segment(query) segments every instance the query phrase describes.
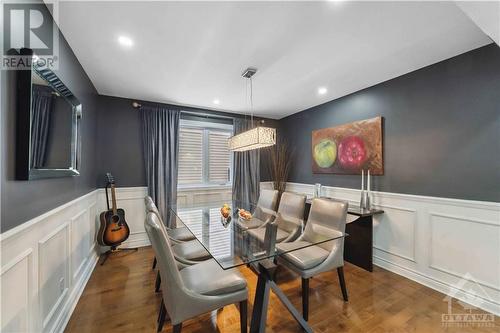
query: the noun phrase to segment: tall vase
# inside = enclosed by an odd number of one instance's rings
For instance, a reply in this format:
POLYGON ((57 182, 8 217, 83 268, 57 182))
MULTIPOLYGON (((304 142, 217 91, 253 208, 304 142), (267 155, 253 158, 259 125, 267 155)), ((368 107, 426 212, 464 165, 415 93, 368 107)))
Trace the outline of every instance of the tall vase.
POLYGON ((364 188, 364 171, 362 168, 361 179, 361 191, 360 204, 360 208, 363 209, 365 208, 366 204, 366 194, 364 188))
POLYGON ((368 210, 371 210, 372 206, 371 189, 371 178, 370 169, 368 169, 367 176, 367 190, 365 202, 365 206, 364 208, 368 210))
POLYGON ((320 183, 316 183, 315 186, 314 194, 314 198, 320 198, 322 194, 322 185, 320 183))
POLYGON ((369 210, 371 210, 372 201, 371 198, 371 194, 368 190, 366 193, 365 204, 364 209, 369 210))

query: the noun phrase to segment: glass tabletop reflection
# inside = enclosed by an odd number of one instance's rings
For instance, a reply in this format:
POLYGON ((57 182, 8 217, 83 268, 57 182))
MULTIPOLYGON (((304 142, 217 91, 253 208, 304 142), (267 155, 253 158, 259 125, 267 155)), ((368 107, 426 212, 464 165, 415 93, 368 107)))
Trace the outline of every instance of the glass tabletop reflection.
POLYGON ((317 235, 313 241, 309 243, 302 242, 296 246, 287 247, 286 251, 278 252, 270 238, 263 242, 254 237, 246 231, 248 225, 255 226, 255 222, 261 222, 253 216, 257 206, 249 202, 229 201, 217 201, 199 204, 188 204, 182 203, 170 206, 170 214, 171 224, 180 227, 187 227, 190 231, 224 270, 270 258, 289 252, 316 245, 326 242, 334 241, 343 238, 346 234, 341 234, 325 236, 317 235))

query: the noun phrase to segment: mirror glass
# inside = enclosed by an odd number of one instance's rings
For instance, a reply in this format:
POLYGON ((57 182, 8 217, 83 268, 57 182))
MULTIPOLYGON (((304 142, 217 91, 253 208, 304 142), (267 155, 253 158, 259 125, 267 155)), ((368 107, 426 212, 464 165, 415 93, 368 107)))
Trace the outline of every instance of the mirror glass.
POLYGON ((80 149, 79 125, 81 117, 81 106, 78 100, 52 71, 48 69, 39 69, 34 64, 31 76, 31 101, 30 124, 30 178, 40 178, 79 175, 78 169, 80 149))

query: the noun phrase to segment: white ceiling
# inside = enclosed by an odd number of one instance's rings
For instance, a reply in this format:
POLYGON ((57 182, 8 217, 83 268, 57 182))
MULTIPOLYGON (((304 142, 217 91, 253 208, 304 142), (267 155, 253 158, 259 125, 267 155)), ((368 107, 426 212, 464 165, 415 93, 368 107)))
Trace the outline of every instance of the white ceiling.
POLYGON ((108 95, 242 113, 250 111, 245 95, 246 82, 240 75, 247 66, 254 66, 259 69, 254 78, 254 114, 278 119, 490 43, 490 39, 452 2, 338 2, 61 2, 59 9, 59 26, 99 93, 108 95), (135 42, 131 48, 125 48, 116 41, 121 34, 129 37, 135 42), (329 89, 325 95, 318 95, 317 90, 321 85, 329 89), (214 99, 220 99, 220 105, 213 105, 214 99))

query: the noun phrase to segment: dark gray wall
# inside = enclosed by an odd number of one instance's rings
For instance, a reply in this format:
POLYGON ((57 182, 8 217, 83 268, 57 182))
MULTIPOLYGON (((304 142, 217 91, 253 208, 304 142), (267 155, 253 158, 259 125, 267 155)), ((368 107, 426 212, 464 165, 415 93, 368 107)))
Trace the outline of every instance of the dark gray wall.
POLYGON ((117 186, 123 187, 128 186, 145 186, 146 182, 143 157, 142 152, 142 144, 140 114, 138 110, 132 107, 132 100, 121 98, 106 96, 99 96, 98 101, 98 107, 99 111, 98 120, 98 141, 99 143, 97 152, 99 157, 97 184, 98 187, 103 187, 105 180, 105 172, 111 172, 117 182, 117 186))
POLYGON ((0 231, 3 232, 95 189, 96 177, 96 132, 97 120, 96 103, 97 93, 95 89, 62 35, 60 35, 59 69, 56 73, 81 102, 83 108, 82 131, 82 154, 81 175, 76 177, 37 180, 31 181, 15 181, 15 143, 16 91, 15 71, 1 71, 1 174, 1 218, 0 231))
POLYGON ((280 121, 280 133, 296 150, 289 181, 304 183, 320 183, 326 185, 353 188, 360 188, 360 176, 313 174, 311 164, 311 131, 382 115, 385 119, 385 176, 374 177, 374 189, 380 191, 498 202, 500 198, 500 49, 495 43, 486 46, 391 80, 285 118, 280 121))
MULTIPOLYGON (((141 124, 140 115, 138 110, 132 107, 133 99, 129 99, 109 96, 99 96, 98 101, 98 106, 99 112, 98 119, 98 154, 99 158, 97 184, 98 187, 102 187, 105 180, 105 173, 110 171, 113 175, 119 187, 132 186, 146 186, 146 182, 142 149, 141 124)), ((242 116, 221 112, 214 112, 200 109, 164 104, 160 104, 169 108, 174 109, 195 112, 200 112, 235 117, 242 116)), ((265 119, 266 126, 277 127, 279 122, 270 119, 265 119)), ((268 178, 265 166, 261 162, 261 167, 262 179, 268 180, 268 178)), ((155 105, 159 103, 155 103, 144 101, 139 101, 143 104, 155 105)))

